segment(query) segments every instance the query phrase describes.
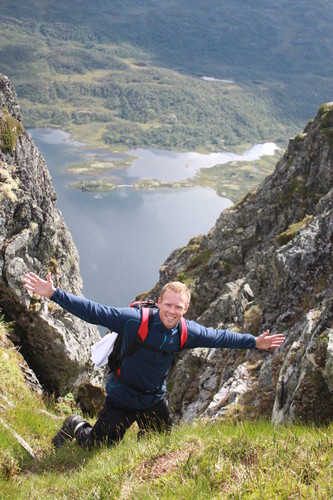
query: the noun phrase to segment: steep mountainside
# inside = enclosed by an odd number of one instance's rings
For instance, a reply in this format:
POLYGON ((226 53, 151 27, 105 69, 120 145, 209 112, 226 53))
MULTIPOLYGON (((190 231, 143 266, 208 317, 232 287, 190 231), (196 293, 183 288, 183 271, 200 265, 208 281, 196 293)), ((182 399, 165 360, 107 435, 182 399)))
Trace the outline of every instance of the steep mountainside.
MULTIPOLYGON (((189 419, 199 415, 219 417, 237 412, 253 416, 269 416, 276 422, 299 419, 324 422, 331 419, 333 408, 333 302, 332 298, 333 246, 333 102, 321 106, 317 115, 295 139, 291 140, 288 148, 272 175, 230 209, 224 211, 209 234, 192 239, 188 246, 174 251, 160 271, 160 280, 150 295, 156 298, 162 285, 171 279, 179 279, 188 283, 192 291, 192 301, 188 316, 209 325, 249 331, 256 334, 266 329, 285 332, 286 341, 282 348, 271 353, 200 349, 182 355, 170 379, 171 403, 176 415, 189 419)), ((0 195, 1 254, 0 307, 7 317, 15 321, 16 329, 12 337, 15 343, 22 345, 22 353, 45 387, 60 393, 73 388, 81 399, 92 400, 95 388, 89 361, 89 347, 99 336, 96 330, 58 309, 51 303, 28 295, 22 288, 23 273, 31 269, 44 276, 48 268, 66 290, 79 294, 81 287, 77 253, 70 235, 56 206, 56 196, 45 163, 22 126, 16 95, 8 79, 2 76, 0 82, 0 195)))
POLYGON ((333 404, 333 302, 332 298, 333 270, 333 103, 322 105, 317 115, 295 139, 290 141, 288 149, 277 165, 275 171, 253 192, 249 192, 238 204, 223 212, 211 232, 203 238, 194 238, 187 247, 175 251, 161 268, 160 282, 154 291, 155 295, 164 283, 172 279, 182 279, 191 285, 193 299, 189 315, 205 325, 236 328, 258 334, 267 329, 285 334, 286 342, 277 352, 264 354, 258 352, 240 353, 205 349, 186 354, 178 364, 173 377, 171 399, 175 412, 189 419, 198 415, 223 415, 231 409, 255 415, 271 416, 277 422, 297 419, 326 421, 332 418, 333 404))
POLYGON ((44 276, 49 269, 63 287, 79 295, 82 286, 78 263, 78 255, 70 234, 56 205, 56 196, 49 173, 43 159, 34 144, 29 134, 23 129, 20 112, 15 93, 9 80, 5 76, 0 75, 0 238, 0 308, 7 318, 15 321, 15 331, 12 339, 22 347, 22 352, 44 387, 57 393, 62 393, 69 389, 84 390, 85 385, 92 383, 91 368, 89 363, 90 345, 100 337, 96 328, 86 325, 38 297, 30 297, 23 287, 23 274, 31 270, 44 276))

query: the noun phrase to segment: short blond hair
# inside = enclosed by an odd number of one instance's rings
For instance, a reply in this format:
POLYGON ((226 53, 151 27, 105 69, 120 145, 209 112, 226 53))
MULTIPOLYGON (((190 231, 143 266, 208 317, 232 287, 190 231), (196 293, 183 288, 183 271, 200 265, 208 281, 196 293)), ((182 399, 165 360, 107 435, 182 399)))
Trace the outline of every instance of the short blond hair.
POLYGON ((160 298, 162 301, 164 295, 166 291, 171 291, 178 294, 185 296, 186 300, 186 305, 188 306, 190 302, 191 296, 190 291, 186 285, 185 284, 178 281, 172 281, 174 282, 170 282, 163 286, 163 287, 160 294, 160 298))

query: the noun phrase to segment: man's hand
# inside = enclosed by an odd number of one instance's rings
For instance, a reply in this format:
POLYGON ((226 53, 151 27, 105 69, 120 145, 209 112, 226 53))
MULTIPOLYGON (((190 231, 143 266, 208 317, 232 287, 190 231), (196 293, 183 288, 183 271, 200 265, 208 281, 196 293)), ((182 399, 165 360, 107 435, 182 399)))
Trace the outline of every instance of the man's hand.
POLYGON ((47 274, 47 279, 46 281, 42 279, 38 276, 32 272, 30 272, 24 276, 24 284, 26 289, 43 297, 50 298, 53 294, 55 290, 52 279, 50 273, 47 274))
POLYGON ((267 330, 256 338, 256 348, 265 350, 268 349, 274 349, 280 347, 280 345, 284 342, 285 338, 282 334, 269 335, 269 330, 267 330))

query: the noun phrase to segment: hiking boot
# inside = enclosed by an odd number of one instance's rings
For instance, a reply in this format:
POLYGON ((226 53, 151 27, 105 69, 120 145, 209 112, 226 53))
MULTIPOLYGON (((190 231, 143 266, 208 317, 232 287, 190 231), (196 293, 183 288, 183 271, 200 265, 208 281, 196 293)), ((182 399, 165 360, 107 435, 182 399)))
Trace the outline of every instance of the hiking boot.
POLYGON ((74 438, 76 433, 82 426, 89 425, 88 422, 83 419, 78 415, 72 414, 65 419, 63 424, 61 428, 53 438, 52 442, 56 449, 62 446, 67 442, 70 441, 74 438))

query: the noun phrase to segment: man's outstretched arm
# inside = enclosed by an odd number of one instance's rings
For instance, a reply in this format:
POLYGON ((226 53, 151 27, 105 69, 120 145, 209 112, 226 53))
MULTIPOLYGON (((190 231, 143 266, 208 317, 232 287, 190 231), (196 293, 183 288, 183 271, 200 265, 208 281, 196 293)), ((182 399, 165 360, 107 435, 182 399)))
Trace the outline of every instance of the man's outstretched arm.
POLYGON ((53 283, 52 278, 50 273, 47 274, 47 280, 44 280, 37 275, 32 272, 30 272, 24 276, 24 284, 26 289, 43 297, 50 298, 53 294, 55 290, 53 283))
MULTIPOLYGON (((35 293, 43 297, 49 298, 65 310, 79 318, 89 323, 99 325, 121 333, 124 328, 124 323, 128 318, 119 313, 119 309, 102 305, 88 299, 65 292, 59 288, 55 288, 53 284, 52 278, 50 273, 47 274, 47 279, 45 280, 32 272, 25 274, 23 279, 25 287, 28 291, 35 293)), ((136 318, 136 314, 138 310, 127 308, 131 310, 130 317, 136 318)))
POLYGON ((269 330, 267 330, 256 338, 256 348, 265 350, 268 349, 274 349, 280 347, 280 345, 284 342, 285 338, 282 334, 269 335, 269 330))

